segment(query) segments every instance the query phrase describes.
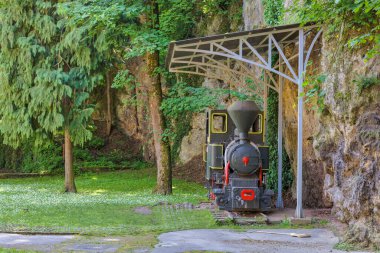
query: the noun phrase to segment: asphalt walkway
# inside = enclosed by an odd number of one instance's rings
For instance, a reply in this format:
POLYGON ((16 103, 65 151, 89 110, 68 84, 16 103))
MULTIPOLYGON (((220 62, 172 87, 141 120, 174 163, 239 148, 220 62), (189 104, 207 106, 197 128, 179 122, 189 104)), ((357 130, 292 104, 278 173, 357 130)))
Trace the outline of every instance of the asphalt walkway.
POLYGON ((224 230, 219 229, 215 230, 191 230, 174 232, 162 234, 158 238, 160 242, 153 251, 155 253, 167 253, 195 251, 230 252, 275 253, 324 253, 331 252, 335 253, 346 252, 332 249, 340 241, 331 231, 324 229, 274 229, 264 230, 265 232, 288 233, 295 233, 310 234, 311 238, 299 238, 286 235, 280 235, 260 233, 255 232, 259 230, 249 230, 245 232, 240 232, 229 230, 224 230))
POLYGON ((330 231, 326 229, 270 229, 265 231, 269 232, 286 233, 295 233, 310 234, 311 238, 298 238, 287 235, 277 235, 273 234, 257 233, 257 230, 239 231, 220 229, 211 230, 209 229, 200 229, 198 230, 191 230, 179 231, 161 234, 158 238, 159 242, 153 249, 145 246, 129 248, 126 244, 130 243, 122 238, 112 237, 88 237, 69 235, 30 235, 8 234, 0 234, 0 248, 12 248, 45 252, 135 252, 142 253, 146 252, 161 253, 188 252, 201 251, 222 252, 283 253, 340 253, 345 251, 334 250, 334 246, 340 240, 330 231))

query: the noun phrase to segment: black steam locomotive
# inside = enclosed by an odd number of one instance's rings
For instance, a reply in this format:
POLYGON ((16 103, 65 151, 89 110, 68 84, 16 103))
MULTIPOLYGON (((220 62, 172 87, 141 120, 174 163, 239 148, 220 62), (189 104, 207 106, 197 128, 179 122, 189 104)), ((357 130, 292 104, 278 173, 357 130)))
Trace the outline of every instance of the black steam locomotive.
POLYGON ((204 160, 206 163, 206 178, 208 182, 209 194, 210 199, 214 200, 221 210, 234 211, 268 211, 271 207, 271 200, 274 193, 272 190, 266 189, 265 184, 266 173, 269 167, 269 147, 265 145, 264 114, 253 101, 239 101, 228 107, 228 110, 210 110, 207 114, 206 143, 204 146, 204 160))

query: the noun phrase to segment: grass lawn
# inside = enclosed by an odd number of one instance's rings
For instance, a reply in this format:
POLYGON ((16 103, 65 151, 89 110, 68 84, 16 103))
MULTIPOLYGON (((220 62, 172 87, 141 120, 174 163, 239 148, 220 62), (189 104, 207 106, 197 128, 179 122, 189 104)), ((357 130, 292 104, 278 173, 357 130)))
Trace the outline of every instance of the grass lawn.
POLYGON ((168 202, 172 204, 188 202, 195 203, 205 200, 207 191, 201 185, 174 179, 173 186, 173 196, 161 196, 152 193, 155 183, 156 177, 154 168, 104 173, 90 173, 76 177, 78 194, 63 194, 63 177, 48 177, 0 180, 0 231, 60 232, 76 232, 92 235, 106 235, 156 233, 165 231, 196 228, 209 228, 215 226, 214 221, 208 210, 192 210, 163 205, 159 202, 168 202), (152 214, 139 214, 133 210, 138 206, 150 206, 152 214))

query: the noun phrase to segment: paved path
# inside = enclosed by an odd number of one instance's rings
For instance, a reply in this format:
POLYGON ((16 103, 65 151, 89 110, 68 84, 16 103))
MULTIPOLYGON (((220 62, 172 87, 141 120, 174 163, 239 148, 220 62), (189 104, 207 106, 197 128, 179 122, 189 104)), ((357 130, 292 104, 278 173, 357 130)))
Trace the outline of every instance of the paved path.
POLYGON ((270 253, 326 253, 331 252, 336 253, 345 251, 333 250, 334 245, 340 241, 336 238, 331 231, 324 229, 317 229, 303 230, 299 229, 289 230, 280 229, 272 230, 264 230, 269 231, 285 233, 306 233, 311 234, 311 238, 297 238, 285 235, 277 235, 257 233, 252 230, 245 232, 240 232, 229 230, 205 230, 191 230, 166 233, 159 236, 160 243, 154 249, 153 253, 168 253, 192 251, 234 252, 270 253))
POLYGON ((159 242, 153 249, 145 246, 129 247, 131 243, 136 243, 121 237, 122 238, 110 237, 86 237, 66 235, 67 236, 45 235, 32 235, 0 234, 0 248, 14 248, 39 251, 44 252, 134 252, 172 253, 177 252, 200 251, 224 252, 279 253, 326 253, 331 252, 333 253, 344 252, 332 249, 338 240, 331 231, 324 229, 317 229, 303 230, 299 229, 291 230, 264 230, 269 231, 290 233, 290 232, 311 234, 311 238, 296 238, 285 235, 277 235, 256 233, 255 230, 249 230, 245 232, 240 232, 232 230, 217 229, 213 230, 207 229, 202 229, 198 230, 191 230, 179 231, 161 234, 158 238, 159 242))
POLYGON ((6 234, 0 233, 0 247, 7 248, 14 248, 28 250, 43 250, 48 252, 54 250, 55 246, 69 240, 75 237, 71 235, 28 235, 10 234, 6 234))

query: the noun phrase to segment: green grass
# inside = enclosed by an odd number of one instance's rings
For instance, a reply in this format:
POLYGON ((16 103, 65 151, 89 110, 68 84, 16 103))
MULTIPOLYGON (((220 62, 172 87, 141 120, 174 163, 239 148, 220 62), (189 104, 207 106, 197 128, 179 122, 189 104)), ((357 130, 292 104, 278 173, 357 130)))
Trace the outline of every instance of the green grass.
POLYGON ((38 253, 38 251, 26 250, 17 249, 9 248, 0 248, 0 253, 38 253))
MULTIPOLYGON (((167 196, 152 194, 156 181, 155 169, 149 168, 136 170, 119 171, 104 173, 89 173, 80 175, 76 179, 78 194, 69 194, 63 193, 63 177, 54 176, 34 178, 12 179, 0 180, 0 232, 23 231, 41 233, 79 233, 89 235, 156 235, 162 232, 187 229, 204 228, 229 228, 241 230, 253 228, 297 228, 286 222, 271 226, 265 225, 239 226, 231 224, 220 226, 216 224, 209 210, 196 210, 177 208, 174 204, 188 202, 195 204, 206 200, 207 190, 201 185, 180 180, 173 180, 173 195, 167 196), (153 213, 146 215, 137 213, 133 210, 139 206, 148 206, 153 213), (169 203, 174 205, 165 205, 161 203, 169 203)), ((304 228, 317 226, 315 225, 302 226, 304 228)))
POLYGON ((4 248, 0 248, 0 253, 37 253, 37 251, 22 250, 20 249, 4 248))
POLYGON ((208 210, 195 210, 177 209, 172 206, 159 205, 159 203, 166 202, 174 204, 186 202, 197 203, 206 199, 206 191, 201 185, 174 179, 173 186, 173 195, 169 196, 156 195, 152 193, 155 184, 156 176, 153 168, 104 173, 90 173, 76 177, 78 194, 63 194, 63 177, 49 177, 0 180, 0 231, 60 232, 76 232, 86 234, 136 234, 195 228, 206 228, 214 226, 214 222, 208 210), (153 214, 145 215, 134 212, 135 206, 150 206, 153 214))
POLYGON ((350 243, 344 242, 341 242, 337 243, 334 247, 334 249, 345 251, 356 251, 361 249, 356 245, 350 243))

